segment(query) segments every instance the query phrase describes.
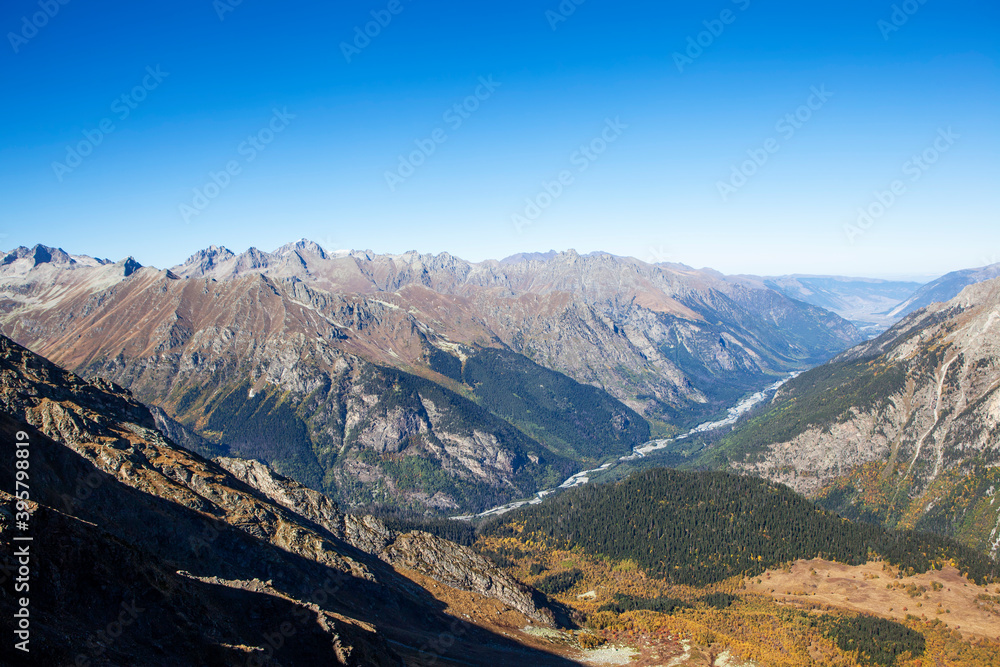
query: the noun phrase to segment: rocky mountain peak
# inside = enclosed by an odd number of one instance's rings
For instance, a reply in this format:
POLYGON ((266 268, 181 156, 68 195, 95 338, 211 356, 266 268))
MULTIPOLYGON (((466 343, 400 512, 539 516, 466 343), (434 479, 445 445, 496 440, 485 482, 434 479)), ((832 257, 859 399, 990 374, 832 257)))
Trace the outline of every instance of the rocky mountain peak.
POLYGON ((121 265, 123 270, 124 277, 127 277, 131 275, 141 268, 143 266, 132 257, 130 256, 116 263, 116 265, 121 265))
POLYGON ((190 257, 180 266, 176 272, 187 277, 193 277, 203 275, 221 264, 230 260, 235 257, 234 253, 223 246, 212 245, 207 248, 197 252, 190 257))
POLYGON ((269 253, 265 252, 255 247, 250 247, 248 250, 237 257, 237 266, 239 270, 256 269, 263 268, 269 265, 269 261, 273 256, 269 253))
POLYGON ((76 263, 76 259, 61 249, 38 244, 31 248, 21 246, 5 254, 0 262, 0 266, 10 265, 19 260, 28 260, 33 267, 49 263, 68 266, 76 263))
POLYGON ((301 239, 298 241, 287 244, 277 249, 271 255, 282 257, 294 254, 306 255, 307 256, 311 255, 323 260, 330 259, 325 250, 318 244, 312 241, 305 239, 301 239))

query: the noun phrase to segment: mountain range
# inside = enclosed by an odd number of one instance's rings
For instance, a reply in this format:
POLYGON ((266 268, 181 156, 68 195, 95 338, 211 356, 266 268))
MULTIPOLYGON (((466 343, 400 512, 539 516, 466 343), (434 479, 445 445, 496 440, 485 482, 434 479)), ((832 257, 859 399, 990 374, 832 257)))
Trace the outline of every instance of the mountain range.
POLYGON ((759 281, 676 265, 654 265, 601 253, 584 256, 571 252, 471 263, 449 255, 332 253, 304 240, 267 253, 252 249, 239 255, 214 245, 169 270, 141 267, 131 259, 113 263, 39 246, 14 250, 0 259, 0 329, 14 340, 84 376, 109 378, 155 409, 163 429, 206 456, 227 454, 271 463, 278 471, 350 505, 393 504, 444 510, 475 510, 534 493, 595 462, 625 454, 651 437, 670 434, 726 409, 730 403, 791 371, 803 370, 827 359, 863 338, 854 326, 837 315, 783 295, 759 281))
POLYGON ((921 283, 832 276, 815 276, 793 275, 763 278, 766 285, 792 298, 824 308, 841 316, 855 324, 863 333, 877 335, 887 329, 902 317, 888 314, 922 287, 921 283))
POLYGON ((270 253, 210 247, 169 270, 76 255, 43 246, 16 249, 0 257, 0 432, 11 461, 16 440, 30 443, 30 502, 15 516, 15 468, 0 468, 0 610, 12 616, 20 603, 11 591, 19 534, 37 537, 32 563, 32 661, 3 645, 4 664, 130 664, 557 665, 633 658, 640 664, 868 664, 914 667, 922 661, 993 664, 1000 589, 995 590, 1000 534, 1000 281, 986 269, 952 274, 927 286, 835 277, 735 277, 673 264, 652 265, 603 253, 532 253, 478 264, 443 255, 336 252, 302 241, 270 253), (794 376, 730 431, 697 430, 665 447, 673 462, 718 472, 663 470, 663 453, 629 455, 652 438, 659 444, 794 371, 794 376), (526 498, 600 462, 623 481, 569 490, 475 524, 438 518, 526 498))
MULTIPOLYGON (((806 299, 860 318, 904 297, 913 284, 830 277, 734 277, 674 264, 653 265, 604 253, 532 253, 473 264, 449 255, 382 255, 357 251, 331 252, 302 240, 269 253, 251 249, 240 255, 215 245, 166 270, 76 255, 43 246, 16 249, 0 258, 0 331, 85 377, 101 377, 125 387, 150 408, 159 428, 175 441, 207 457, 255 459, 349 507, 391 506, 460 514, 480 511, 554 487, 573 473, 630 453, 652 438, 665 438, 712 416, 789 372, 806 370, 860 343, 850 354, 866 360, 906 325, 928 330, 930 323, 901 324, 869 343, 853 324, 806 299)), ((712 454, 711 465, 737 465, 815 495, 847 469, 879 460, 880 449, 867 440, 857 455, 842 440, 817 437, 812 445, 837 464, 838 474, 773 457, 750 465, 744 452, 812 436, 810 430, 782 431, 781 420, 766 416, 735 432, 712 454)), ((874 388, 842 369, 863 363, 846 355, 785 385, 782 402, 819 374, 854 384, 854 393, 839 402, 862 411, 872 403, 874 388)), ((990 275, 990 268, 947 276, 925 288, 938 295, 990 275)), ((918 395, 901 415, 925 413, 934 396, 918 395)), ((879 384, 906 374, 897 365, 886 362, 879 384)), ((971 540, 982 547, 988 532, 979 527, 971 540)), ((805 449, 796 440, 785 447, 801 457, 805 449)), ((827 429, 825 412, 807 417, 827 429)), ((876 413, 869 431, 887 428, 876 413)), ((937 480, 944 459, 929 471, 937 480)))

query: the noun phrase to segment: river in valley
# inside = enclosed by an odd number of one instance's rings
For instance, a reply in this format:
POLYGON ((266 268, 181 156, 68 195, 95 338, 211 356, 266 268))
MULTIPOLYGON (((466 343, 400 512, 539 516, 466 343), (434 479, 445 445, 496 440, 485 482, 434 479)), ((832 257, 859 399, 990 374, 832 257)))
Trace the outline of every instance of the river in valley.
POLYGON ((674 438, 651 440, 635 448, 631 454, 621 457, 615 461, 608 462, 595 469, 582 471, 574 474, 557 487, 538 492, 535 497, 516 501, 493 508, 477 514, 451 517, 456 520, 465 520, 503 514, 526 505, 540 504, 546 497, 559 491, 589 483, 591 476, 611 469, 625 462, 639 459, 653 452, 666 448, 671 444, 699 434, 713 431, 734 424, 753 408, 769 398, 784 384, 802 373, 794 372, 787 377, 774 383, 762 390, 744 398, 728 410, 727 416, 720 420, 703 423, 674 438))

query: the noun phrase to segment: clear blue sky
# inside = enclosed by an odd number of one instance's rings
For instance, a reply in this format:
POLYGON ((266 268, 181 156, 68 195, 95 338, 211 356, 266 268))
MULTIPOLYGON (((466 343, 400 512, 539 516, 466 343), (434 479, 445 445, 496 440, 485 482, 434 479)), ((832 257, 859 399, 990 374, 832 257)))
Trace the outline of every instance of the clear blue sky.
POLYGON ((0 247, 46 243, 74 252, 169 267, 209 244, 270 249, 305 236, 333 248, 452 253, 473 260, 551 249, 597 250, 758 274, 805 272, 879 276, 936 273, 1000 260, 1000 73, 997 62, 1000 9, 994 0, 909 0, 912 13, 893 16, 893 1, 810 3, 749 0, 683 3, 587 0, 563 17, 558 0, 280 2, 270 0, 175 0, 168 2, 9 0, 1 11, 0 106, 0 247), (891 190, 895 180, 900 195, 851 242, 844 225, 857 223, 859 206, 879 212, 877 193, 891 190), (750 152, 768 159, 737 189, 719 192, 750 152), (412 173, 399 171, 399 156, 418 150, 417 141, 435 148, 412 173), (374 12, 388 25, 367 27, 377 36, 346 49, 374 12), (227 186, 198 201, 213 172, 227 186), (535 218, 525 199, 549 205, 535 218), (777 124, 798 111, 805 122, 777 124), (935 164, 909 162, 926 151, 935 164), (79 163, 66 153, 83 142, 79 163), (550 203, 542 182, 559 194, 550 203), (576 151, 594 141, 591 156, 576 151))

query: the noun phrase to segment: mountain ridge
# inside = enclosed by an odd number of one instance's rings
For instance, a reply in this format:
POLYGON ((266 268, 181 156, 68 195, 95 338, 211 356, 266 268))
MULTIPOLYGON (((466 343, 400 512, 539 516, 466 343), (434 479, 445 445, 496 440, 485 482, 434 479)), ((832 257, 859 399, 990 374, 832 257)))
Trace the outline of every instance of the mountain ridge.
POLYGON ((1000 277, 1000 263, 987 266, 951 272, 923 286, 908 299, 891 310, 886 314, 891 317, 902 317, 936 302, 949 301, 954 298, 967 286, 1000 277))
POLYGON ((995 556, 1000 548, 1000 517, 992 503, 1000 474, 1000 352, 996 328, 1000 323, 1000 278, 967 286, 956 298, 915 311, 878 338, 859 345, 788 383, 765 412, 741 425, 705 455, 705 461, 785 483, 848 516, 882 522, 890 526, 935 530, 995 556))
POLYGON ((715 414, 786 373, 825 360, 862 338, 851 324, 827 311, 790 299, 756 282, 676 265, 653 265, 604 253, 559 253, 542 261, 468 263, 449 254, 380 256, 369 252, 331 253, 306 240, 266 253, 254 249, 238 255, 215 245, 171 269, 140 268, 128 273, 109 264, 60 272, 48 265, 14 273, 0 266, 0 329, 18 341, 84 375, 105 377, 126 387, 174 421, 234 455, 259 459, 351 506, 385 502, 473 512, 552 487, 576 471, 626 453, 644 438, 667 434, 715 414), (522 398, 512 402, 498 397, 512 393, 522 398))

